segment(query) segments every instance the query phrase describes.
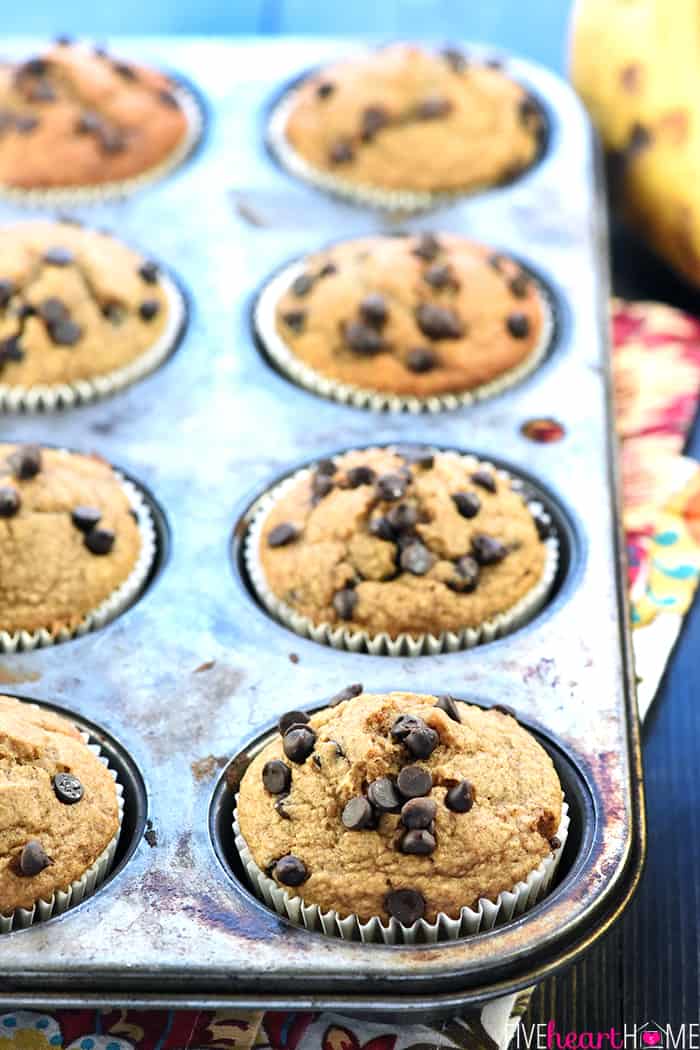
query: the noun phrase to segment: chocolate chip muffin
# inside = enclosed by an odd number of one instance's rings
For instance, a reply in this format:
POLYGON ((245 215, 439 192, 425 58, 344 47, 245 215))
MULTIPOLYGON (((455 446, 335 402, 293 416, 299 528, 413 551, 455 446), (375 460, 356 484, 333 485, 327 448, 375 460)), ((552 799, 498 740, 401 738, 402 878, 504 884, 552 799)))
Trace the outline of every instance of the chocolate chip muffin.
POLYGON ((257 329, 268 352, 294 378, 313 389, 343 392, 353 390, 355 403, 386 407, 381 395, 426 399, 449 395, 466 395, 464 401, 505 388, 536 366, 546 350, 551 327, 549 306, 538 283, 514 260, 453 234, 423 234, 415 236, 378 236, 342 242, 307 257, 277 275, 260 297, 256 313, 257 329))
POLYGON ((437 194, 454 194, 507 181, 534 163, 541 149, 545 127, 540 106, 528 92, 505 73, 499 62, 481 61, 451 47, 437 52, 403 42, 357 55, 315 72, 284 97, 273 112, 269 140, 281 159, 293 172, 325 186, 382 203, 410 203, 411 194, 428 199, 437 194))
POLYGON ((257 868, 306 904, 366 922, 375 917, 410 926, 420 918, 434 924, 440 915, 458 919, 463 908, 477 909, 482 898, 492 902, 527 878, 561 849, 562 789, 550 757, 513 716, 497 709, 486 710, 446 697, 396 692, 385 695, 362 694, 343 700, 362 686, 341 693, 341 702, 309 717, 302 711, 291 712, 280 719, 280 732, 254 759, 242 779, 237 807, 239 833, 257 868))
POLYGON ((540 607, 552 585, 557 557, 557 543, 549 516, 515 480, 469 456, 425 448, 352 450, 287 478, 261 505, 248 538, 247 559, 254 586, 269 609, 300 633, 355 649, 358 641, 413 639, 419 642, 416 652, 465 647, 514 627, 540 607))
POLYGON ((111 56, 103 49, 74 43, 63 39, 40 54, 19 62, 4 62, 0 67, 0 186, 28 190, 97 186, 122 181, 159 169, 165 162, 177 160, 190 135, 182 90, 162 73, 111 56))
POLYGON ((109 235, 76 224, 38 221, 13 225, 0 230, 0 388, 15 396, 39 394, 65 401, 70 387, 82 401, 107 392, 152 368, 169 353, 179 334, 184 318, 183 304, 172 282, 159 271, 157 265, 109 235))
MULTIPOLYGON (((114 778, 105 765, 87 745, 76 727, 64 718, 32 704, 0 695, 0 916, 9 916, 18 909, 31 909, 38 901, 49 901, 55 892, 68 890, 72 883, 80 879, 116 838, 120 824, 120 805, 114 778)), ((104 863, 103 878, 109 866, 104 863)))
POLYGON ((0 631, 12 636, 19 632, 46 631, 52 638, 84 627, 87 618, 140 570, 142 549, 145 545, 125 485, 106 462, 96 457, 28 445, 0 444, 0 631))

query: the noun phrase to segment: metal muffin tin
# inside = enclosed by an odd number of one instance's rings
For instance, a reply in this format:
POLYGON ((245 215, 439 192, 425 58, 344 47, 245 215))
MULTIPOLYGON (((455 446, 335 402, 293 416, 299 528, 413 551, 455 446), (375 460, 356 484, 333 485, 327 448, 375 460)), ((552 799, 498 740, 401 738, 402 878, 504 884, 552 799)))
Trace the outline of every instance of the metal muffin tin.
MULTIPOLYGON (((281 174, 263 149, 263 113, 274 83, 344 51, 341 41, 241 43, 153 39, 121 42, 122 53, 180 70, 198 84, 211 106, 210 136, 196 161, 138 198, 70 213, 110 229, 174 266, 192 295, 192 316, 184 343, 158 372, 110 399, 59 415, 1 417, 3 440, 38 440, 103 455, 141 482, 162 508, 160 569, 140 600, 108 628, 39 652, 0 656, 0 689, 57 705, 90 724, 126 786, 127 814, 116 870, 96 895, 60 918, 0 938, 0 1004, 322 1007, 386 1014, 443 1014, 531 983, 573 959, 604 932, 628 901, 640 874, 644 844, 640 758, 623 576, 609 394, 604 200, 590 127, 569 88, 545 71, 514 59, 506 66, 548 105, 549 150, 536 168, 516 182, 400 224, 401 229, 450 229, 482 240, 531 262, 557 296, 558 342, 546 362, 517 388, 471 407, 436 415, 379 414, 339 405, 299 389, 271 368, 256 348, 249 325, 250 299, 258 285, 281 261, 334 238, 395 229, 382 215, 335 201, 281 174), (509 703, 556 758, 574 821, 558 885, 544 901, 509 926, 454 943, 407 947, 350 944, 297 929, 263 907, 236 878, 228 829, 232 793, 247 754, 285 709, 313 706, 355 680, 371 691, 395 689, 451 693, 486 704, 509 703), (272 620, 249 595, 237 559, 247 510, 264 488, 300 464, 350 446, 415 441, 468 450, 534 478, 559 524, 566 554, 555 597, 532 623, 500 641, 455 654, 399 658, 348 654, 302 639, 272 620), (566 436, 557 444, 534 444, 520 433, 523 421, 553 414, 565 424, 566 436)), ((28 214, 3 206, 2 221, 28 214)))

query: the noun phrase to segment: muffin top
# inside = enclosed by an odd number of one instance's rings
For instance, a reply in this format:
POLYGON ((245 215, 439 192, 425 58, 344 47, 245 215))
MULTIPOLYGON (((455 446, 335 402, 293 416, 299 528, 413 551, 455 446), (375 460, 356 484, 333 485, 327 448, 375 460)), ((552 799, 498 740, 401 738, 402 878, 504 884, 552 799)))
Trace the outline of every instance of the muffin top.
POLYGON ((276 332, 293 353, 316 372, 337 381, 370 390, 420 397, 467 391, 491 381, 519 366, 542 345, 547 310, 537 283, 513 260, 458 236, 423 234, 416 236, 379 236, 342 242, 307 258, 276 306, 276 332))
POLYGON ((528 876, 559 844, 555 838, 562 814, 562 790, 549 754, 510 715, 496 709, 487 710, 448 698, 396 692, 385 695, 361 694, 311 716, 296 711, 280 719, 281 732, 252 762, 242 781, 237 809, 240 829, 258 867, 306 903, 367 919, 395 917, 408 926, 421 917, 433 923, 439 911, 456 918, 463 906, 475 907, 481 896, 492 900, 528 876))
POLYGON ((167 328, 171 307, 156 265, 111 236, 76 224, 34 221, 9 226, 0 230, 0 384, 26 387, 61 384, 97 378, 125 366, 156 344, 167 328))
POLYGON ((25 189, 90 186, 121 180, 144 173, 162 163, 186 137, 187 122, 177 97, 177 88, 169 78, 158 72, 111 57, 104 49, 64 42, 49 47, 46 51, 19 63, 4 62, 0 67, 0 184, 25 189))
POLYGON ((261 529, 259 559, 268 588, 284 603, 313 622, 367 631, 370 635, 431 634, 477 626, 515 605, 541 578, 545 562, 546 522, 535 519, 523 496, 506 476, 456 453, 413 450, 372 449, 352 451, 321 462, 292 479, 268 513, 261 529))
POLYGON ((100 458, 35 446, 0 444, 0 630, 10 633, 20 630, 32 632, 43 627, 54 635, 64 628, 76 628, 81 621, 129 577, 137 562, 141 546, 140 534, 125 490, 110 466, 100 458))
POLYGON ((371 51, 325 68, 306 78, 290 99, 284 134, 289 145, 314 169, 331 174, 358 187, 425 192, 460 191, 498 183, 513 176, 536 160, 544 128, 539 107, 530 95, 499 68, 500 64, 473 61, 456 49, 433 51, 401 42, 371 51))
POLYGON ((8 914, 17 908, 31 908, 38 899, 48 900, 54 891, 65 889, 91 866, 115 836, 120 824, 115 782, 105 766, 87 746, 75 726, 63 718, 33 705, 0 695, 0 914, 8 914))

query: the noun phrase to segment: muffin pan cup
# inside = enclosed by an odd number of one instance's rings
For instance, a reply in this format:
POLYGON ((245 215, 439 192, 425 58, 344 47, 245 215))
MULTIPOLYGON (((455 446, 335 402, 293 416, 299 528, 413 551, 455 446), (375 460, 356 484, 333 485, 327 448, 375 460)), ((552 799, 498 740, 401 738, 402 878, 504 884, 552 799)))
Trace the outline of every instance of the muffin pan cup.
MULTIPOLYGON (((191 294, 193 318, 185 339, 166 367, 111 398, 47 416, 22 414, 5 421, 10 438, 101 453, 155 496, 155 516, 169 553, 141 599, 108 624, 63 644, 0 655, 3 692, 54 703, 117 739, 144 780, 147 811, 136 821, 128 795, 123 824, 136 836, 98 892, 63 915, 0 937, 0 1003, 21 1006, 141 1005, 334 1010, 406 1017, 453 1013, 530 984, 570 962, 607 929, 629 899, 640 873, 644 837, 638 736, 629 650, 608 394, 604 206, 589 128, 571 89, 539 68, 509 59, 506 66, 548 106, 551 142, 540 164, 510 186, 462 199, 432 222, 522 258, 554 291, 559 341, 545 362, 515 388, 454 412, 378 414, 320 398, 283 378, 255 349, 250 330, 250 296, 281 263, 337 238, 373 234, 388 227, 384 216, 343 204, 283 175, 267 154, 261 137, 273 76, 281 82, 340 53, 344 42, 271 40, 252 43, 146 39, 128 42, 128 54, 183 71, 210 101, 214 118, 206 146, 181 175, 121 204, 101 205, 85 216, 174 266, 191 294), (239 771, 285 709, 319 707, 352 681, 374 692, 402 689, 510 705, 553 756, 572 818, 564 854, 547 897, 502 926, 453 941, 410 945, 349 942, 297 927, 263 903, 249 890, 231 824, 239 771), (280 480, 318 459, 352 447, 425 443, 472 453, 533 483, 558 530, 559 566, 549 599, 531 622, 499 640, 457 652, 394 656, 347 652, 299 636, 269 615, 248 590, 241 548, 251 506, 280 480), (558 444, 537 445, 520 433, 524 420, 553 416, 567 431, 558 444)), ((412 232, 431 227, 423 217, 404 224, 412 232)), ((16 214, 0 203, 0 220, 16 214)))

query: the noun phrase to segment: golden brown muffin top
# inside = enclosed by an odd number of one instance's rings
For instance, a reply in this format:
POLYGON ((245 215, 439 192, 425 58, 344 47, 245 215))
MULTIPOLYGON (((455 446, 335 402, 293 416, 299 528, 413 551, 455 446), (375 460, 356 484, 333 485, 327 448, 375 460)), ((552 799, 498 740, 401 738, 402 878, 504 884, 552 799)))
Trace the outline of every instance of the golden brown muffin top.
POLYGON ((521 493, 514 490, 509 479, 469 457, 452 452, 373 450, 351 451, 322 462, 292 482, 278 498, 264 520, 260 538, 259 559, 268 588, 287 605, 316 624, 343 625, 375 635, 385 632, 393 639, 404 632, 415 636, 476 627, 512 607, 541 580, 546 552, 536 522, 521 493))
POLYGON ((168 157, 185 138, 188 126, 172 81, 159 72, 114 58, 102 49, 68 42, 51 46, 41 54, 19 63, 5 63, 0 68, 0 184, 24 189, 89 186, 126 179, 154 168, 168 157))
POLYGON ((125 489, 109 464, 96 457, 35 446, 0 444, 0 630, 12 633, 19 630, 32 631, 43 628, 56 635, 62 628, 75 628, 128 578, 135 566, 141 549, 141 537, 125 489))
POLYGON ((555 838, 562 815, 562 790, 552 761, 539 743, 508 714, 434 696, 396 692, 384 695, 362 694, 311 716, 296 712, 279 720, 286 734, 276 736, 253 761, 243 777, 237 809, 240 829, 257 865, 291 893, 325 910, 358 915, 362 921, 394 916, 407 925, 422 917, 433 923, 440 911, 456 918, 463 906, 475 907, 481 897, 492 900, 525 878, 559 845, 555 838))
POLYGON ((540 108, 526 90, 493 64, 474 61, 455 49, 434 51, 402 42, 374 50, 327 67, 305 79, 290 101, 284 132, 289 145, 313 168, 360 187, 421 192, 462 191, 503 181, 529 166, 538 156, 543 130, 540 108))
POLYGON ((63 718, 39 707, 0 695, 0 914, 9 914, 17 908, 31 908, 38 899, 48 900, 56 890, 64 890, 90 867, 115 836, 119 825, 117 797, 114 780, 104 765, 87 746, 76 727, 63 718))
POLYGON ((156 265, 111 236, 80 225, 63 222, 36 221, 17 224, 0 229, 0 384, 28 387, 69 383, 103 376, 129 364, 156 344, 167 327, 171 307, 156 265))
POLYGON ((455 235, 441 233, 410 236, 377 236, 343 242, 307 257, 276 308, 277 333, 294 354, 317 373, 341 383, 397 395, 425 397, 472 390, 514 370, 542 347, 544 325, 549 323, 547 309, 537 284, 514 260, 455 235))

